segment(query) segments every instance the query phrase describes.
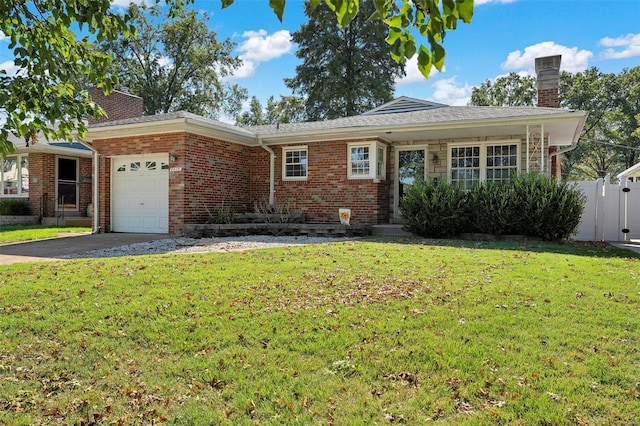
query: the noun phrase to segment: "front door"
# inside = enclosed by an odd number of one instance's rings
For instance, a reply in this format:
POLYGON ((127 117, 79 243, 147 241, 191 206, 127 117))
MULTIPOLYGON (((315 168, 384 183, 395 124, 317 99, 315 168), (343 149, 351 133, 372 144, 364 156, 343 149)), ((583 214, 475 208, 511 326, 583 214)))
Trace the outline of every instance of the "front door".
POLYGON ((78 177, 79 173, 78 166, 78 158, 58 157, 57 160, 57 186, 56 190, 57 194, 57 210, 74 211, 78 211, 79 209, 78 203, 79 197, 79 184, 78 177))
POLYGON ((410 187, 415 183, 426 179, 426 171, 427 147, 407 147, 405 148, 396 148, 396 179, 394 191, 394 210, 396 219, 400 217, 399 207, 399 201, 407 192, 410 187))

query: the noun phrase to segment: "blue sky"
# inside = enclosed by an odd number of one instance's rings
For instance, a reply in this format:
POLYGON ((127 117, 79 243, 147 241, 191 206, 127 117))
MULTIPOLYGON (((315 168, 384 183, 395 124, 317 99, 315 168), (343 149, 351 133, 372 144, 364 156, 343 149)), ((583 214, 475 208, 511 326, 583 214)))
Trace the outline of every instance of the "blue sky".
MULTIPOLYGON (((460 24, 458 29, 447 34, 444 45, 447 50, 445 70, 425 80, 418 72, 414 63, 407 64, 407 77, 396 83, 396 95, 420 98, 452 105, 464 105, 468 102, 472 87, 510 72, 533 74, 534 58, 541 56, 562 54, 562 69, 576 73, 596 65, 603 72, 619 73, 622 69, 640 65, 640 0, 477 0, 472 25, 460 24)), ((233 5, 223 10, 219 0, 196 0, 192 7, 207 12, 210 17, 209 25, 217 34, 219 39, 229 38, 237 44, 235 53, 243 58, 245 64, 230 81, 248 89, 250 96, 255 95, 264 103, 268 97, 291 94, 282 79, 295 76, 295 66, 301 62, 295 56, 296 46, 292 43, 290 34, 295 31, 306 21, 302 0, 288 0, 283 22, 279 21, 268 6, 269 0, 236 0, 233 5)), ((12 56, 0 34, 0 69, 11 69, 12 56)), ((129 0, 115 0, 115 6, 128 4, 129 0)))

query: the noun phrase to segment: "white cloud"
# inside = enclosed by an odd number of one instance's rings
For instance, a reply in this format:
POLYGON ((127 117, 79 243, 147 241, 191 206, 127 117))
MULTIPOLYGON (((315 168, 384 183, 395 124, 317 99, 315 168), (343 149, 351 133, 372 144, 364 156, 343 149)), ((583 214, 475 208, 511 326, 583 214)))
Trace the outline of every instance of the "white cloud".
POLYGON ((499 4, 506 4, 515 2, 517 0, 475 0, 474 3, 475 6, 480 6, 480 5, 496 3, 499 4))
POLYGON ((128 7, 131 3, 140 4, 144 2, 144 0, 112 0, 112 6, 123 7, 128 7))
POLYGON ((234 71, 232 75, 223 79, 225 81, 235 80, 250 77, 254 75, 260 62, 266 62, 280 57, 292 51, 293 45, 290 32, 286 30, 280 30, 270 35, 263 29, 256 31, 246 31, 241 35, 245 40, 239 44, 237 50, 242 53, 238 56, 243 62, 242 66, 234 71))
POLYGON ((257 63, 251 61, 243 60, 242 65, 232 73, 232 75, 222 78, 222 81, 231 81, 246 78, 252 77, 255 73, 257 68, 257 63))
POLYGON ((258 62, 265 62, 279 57, 290 52, 293 46, 291 39, 291 33, 287 30, 280 30, 270 35, 264 30, 250 31, 244 32, 242 36, 245 40, 237 47, 238 51, 243 52, 241 55, 242 59, 258 62))
MULTIPOLYGON (((405 69, 406 75, 400 78, 396 78, 395 83, 399 85, 425 82, 426 80, 418 68, 417 55, 415 55, 406 62, 405 69)), ((431 70, 429 76, 430 78, 438 74, 440 72, 433 66, 431 70)), ((443 67, 443 72, 444 72, 446 67, 443 67)))
POLYGON ((1 30, 0 32, 0 41, 2 41, 8 39, 8 38, 1 30))
POLYGON ((542 57, 557 55, 562 55, 561 64, 561 69, 572 73, 581 72, 587 69, 589 60, 593 57, 593 53, 587 50, 580 50, 576 47, 571 48, 557 44, 551 41, 547 41, 526 47, 523 53, 519 50, 514 51, 509 54, 506 61, 502 64, 502 68, 506 70, 513 70, 524 69, 528 71, 530 75, 535 75, 535 58, 542 57))
POLYGON ((640 56, 640 34, 627 34, 627 35, 615 38, 606 37, 600 40, 600 45, 610 48, 602 52, 601 56, 606 59, 619 59, 640 56), (622 48, 620 51, 613 48, 622 48))
POLYGON ((158 62, 159 66, 164 67, 169 65, 172 64, 172 61, 170 57, 166 56, 161 56, 158 60, 158 62))
POLYGON ((16 66, 13 60, 9 60, 11 61, 7 61, 0 63, 0 70, 4 70, 8 76, 12 76, 16 75, 20 68, 16 66))
POLYGON ((461 85, 457 82, 457 77, 454 76, 448 79, 442 79, 435 82, 432 86, 434 87, 434 91, 430 99, 437 102, 455 106, 463 106, 468 104, 471 97, 472 87, 467 84, 461 85))

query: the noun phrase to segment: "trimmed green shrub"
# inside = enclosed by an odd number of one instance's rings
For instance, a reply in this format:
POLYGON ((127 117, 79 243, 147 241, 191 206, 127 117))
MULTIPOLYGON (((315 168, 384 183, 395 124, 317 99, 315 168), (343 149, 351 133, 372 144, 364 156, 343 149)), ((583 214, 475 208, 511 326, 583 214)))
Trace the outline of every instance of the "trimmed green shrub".
POLYGON ((485 182, 480 184, 476 184, 466 195, 466 221, 467 227, 464 232, 475 233, 485 233, 494 235, 513 234, 514 220, 518 213, 518 208, 515 202, 511 186, 505 182, 485 182))
POLYGON ((578 189, 574 183, 560 182, 556 179, 537 173, 530 173, 516 176, 512 179, 511 184, 516 205, 519 211, 518 215, 514 220, 514 233, 537 237, 547 240, 555 240, 567 238, 574 234, 582 215, 586 201, 586 196, 578 189))
POLYGON ((29 215, 30 212, 28 203, 26 200, 12 199, 5 200, 0 200, 0 215, 13 216, 20 216, 29 215))
POLYGON ((399 207, 402 214, 406 221, 406 228, 413 233, 427 237, 447 238, 456 236, 459 232, 463 232, 465 216, 465 193, 459 185, 452 185, 443 180, 436 181, 432 179, 425 182, 418 182, 410 187, 404 197, 400 200, 399 207))
POLYGON ((535 173, 520 175, 514 175, 510 181, 501 183, 487 182, 475 185, 471 190, 463 191, 458 184, 449 184, 443 181, 436 183, 432 180, 423 184, 414 184, 400 202, 400 210, 406 221, 406 228, 413 233, 426 237, 451 237, 464 233, 484 233, 496 235, 521 235, 539 238, 546 240, 556 240, 568 238, 574 233, 580 221, 586 199, 583 193, 573 183, 559 182, 554 178, 535 173))

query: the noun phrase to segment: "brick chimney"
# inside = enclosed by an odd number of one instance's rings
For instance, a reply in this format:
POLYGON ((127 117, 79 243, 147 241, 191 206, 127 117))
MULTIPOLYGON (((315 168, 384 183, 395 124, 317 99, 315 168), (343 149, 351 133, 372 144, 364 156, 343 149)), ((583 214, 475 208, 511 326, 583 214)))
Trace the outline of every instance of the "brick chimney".
MULTIPOLYGON (((554 56, 535 58, 535 65, 537 77, 537 107, 559 108, 559 92, 560 72, 561 54, 554 56)), ((561 179, 561 162, 558 154, 551 157, 550 170, 551 176, 561 179)), ((557 151, 557 146, 549 147, 549 155, 557 151)))
POLYGON ((94 102, 101 106, 105 111, 107 115, 98 119, 89 118, 89 125, 112 121, 120 120, 130 118, 141 117, 143 114, 143 98, 122 91, 114 90, 106 97, 102 90, 94 87, 88 89, 88 92, 94 102))
POLYGON ((560 77, 560 69, 561 55, 554 56, 535 58, 535 66, 537 77, 537 107, 543 107, 559 108, 559 94, 558 96, 560 77))

